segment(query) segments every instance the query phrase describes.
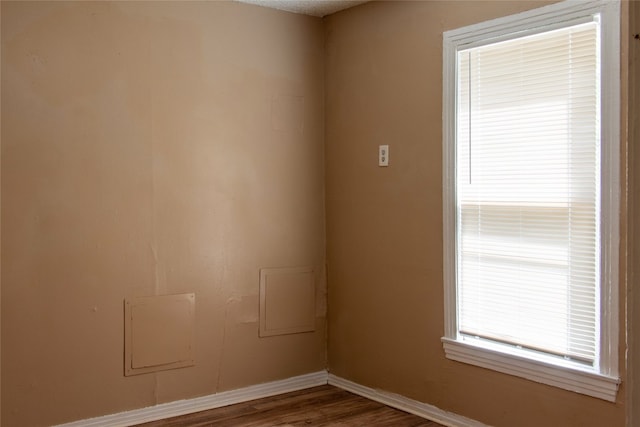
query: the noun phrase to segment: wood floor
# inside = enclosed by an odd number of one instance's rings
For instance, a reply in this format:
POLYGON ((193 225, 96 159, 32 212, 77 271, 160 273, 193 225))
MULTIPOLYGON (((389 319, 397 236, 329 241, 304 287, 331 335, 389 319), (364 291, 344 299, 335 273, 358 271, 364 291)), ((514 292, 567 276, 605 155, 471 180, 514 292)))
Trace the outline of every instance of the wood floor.
POLYGON ((401 427, 442 427, 440 424, 400 411, 329 385, 325 385, 299 391, 210 410, 148 423, 140 424, 139 427, 202 427, 206 426, 227 427, 266 427, 279 426, 284 427, 313 426, 369 426, 382 427, 386 426, 401 427))

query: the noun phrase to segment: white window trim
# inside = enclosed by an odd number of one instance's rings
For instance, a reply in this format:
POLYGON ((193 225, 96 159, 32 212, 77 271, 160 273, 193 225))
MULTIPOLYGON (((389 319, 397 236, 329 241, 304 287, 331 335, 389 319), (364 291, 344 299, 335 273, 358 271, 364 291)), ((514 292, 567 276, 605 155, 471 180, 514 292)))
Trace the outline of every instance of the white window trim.
POLYGON ((443 227, 445 318, 445 333, 442 339, 445 353, 449 359, 490 369, 610 401, 615 401, 619 384, 618 367, 619 306, 618 301, 620 173, 620 33, 620 0, 591 0, 587 1, 565 1, 522 13, 444 32, 443 39, 443 227), (455 138, 456 126, 456 55, 459 48, 465 48, 549 30, 587 19, 595 13, 601 13, 602 33, 602 57, 601 88, 602 94, 601 201, 602 222, 601 227, 601 307, 600 358, 595 369, 531 352, 512 350, 502 346, 464 340, 457 331, 455 230, 456 224, 455 138))

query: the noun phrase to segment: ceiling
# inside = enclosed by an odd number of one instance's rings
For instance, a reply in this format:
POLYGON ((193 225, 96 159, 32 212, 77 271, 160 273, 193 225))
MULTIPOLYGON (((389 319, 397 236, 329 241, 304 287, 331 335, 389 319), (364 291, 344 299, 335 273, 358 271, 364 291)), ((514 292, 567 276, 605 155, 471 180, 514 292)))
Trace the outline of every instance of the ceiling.
POLYGON ((357 0, 236 0, 241 2, 287 11, 295 13, 321 17, 367 2, 367 0, 363 1, 357 0))

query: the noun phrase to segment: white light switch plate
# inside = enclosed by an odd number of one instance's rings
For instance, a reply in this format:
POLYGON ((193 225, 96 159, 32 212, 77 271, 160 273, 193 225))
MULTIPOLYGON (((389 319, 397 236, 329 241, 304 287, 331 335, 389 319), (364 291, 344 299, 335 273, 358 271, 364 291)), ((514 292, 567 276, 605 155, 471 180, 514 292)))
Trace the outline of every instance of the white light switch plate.
POLYGON ((384 167, 388 166, 389 164, 389 146, 387 145, 380 145, 379 148, 379 166, 384 167))

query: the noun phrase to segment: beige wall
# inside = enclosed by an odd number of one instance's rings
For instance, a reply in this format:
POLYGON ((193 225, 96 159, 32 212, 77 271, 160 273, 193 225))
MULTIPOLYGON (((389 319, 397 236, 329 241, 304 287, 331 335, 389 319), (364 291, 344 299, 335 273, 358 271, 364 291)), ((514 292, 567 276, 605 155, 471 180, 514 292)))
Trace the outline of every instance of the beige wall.
POLYGON ((138 408, 322 370, 326 367, 325 334, 323 112, 323 39, 322 20, 231 2, 2 2, 2 390, 4 427, 42 426, 138 408), (194 292, 196 296, 195 367, 129 377, 123 377, 123 299, 132 297, 194 292), (316 332, 258 339, 259 268, 313 266, 317 276, 316 332), (298 100, 303 97, 303 111, 290 110, 286 100, 298 100))
MULTIPOLYGON (((2 263, 1 262, 1 218, 0 221, 0 427, 2 423, 1 406, 2 399, 1 396, 1 386, 2 382, 1 377, 1 359, 2 349, 1 342, 2 344, 1 333, 1 320, 2 316, 1 303, 1 276, 2 278, 1 267, 2 263)), ((1 128, 1 121, 2 123, 1 112, 0 114, 0 219, 1 217, 1 199, 2 201, 1 192, 1 163, 1 145, 2 147, 1 138, 2 133, 1 128)), ((1 41, 1 32, 2 24, 1 26, 2 18, 2 9, 0 6, 0 43, 1 41)), ((0 101, 1 99, 1 89, 2 85, 0 83, 0 101)), ((1 83, 1 71, 1 65, 0 68, 0 81, 1 83)), ((1 105, 0 110, 1 111, 1 105)))
POLYGON ((640 40, 632 37, 640 32, 640 2, 632 0, 629 4, 629 36, 627 40, 629 47, 629 145, 630 171, 630 204, 631 208, 630 219, 630 250, 631 256, 629 266, 631 267, 630 284, 629 317, 630 321, 629 334, 630 348, 629 371, 630 384, 629 412, 629 426, 635 426, 640 425, 640 291, 636 283, 640 275, 640 171, 638 167, 640 162, 640 114, 640 40))
MULTIPOLYGON (((442 291, 441 108, 442 31, 543 5, 543 1, 399 2, 370 3, 326 18, 322 20, 228 2, 15 2, 0 3, 2 50, 1 250, 2 272, 2 422, 6 427, 50 425, 207 394, 325 369, 325 234, 330 288, 329 358, 331 372, 369 386, 395 392, 497 426, 624 426, 626 381, 615 404, 446 360, 439 340, 443 333, 442 291), (195 367, 129 377, 123 375, 123 299, 186 292, 196 293, 195 367), (316 332, 258 339, 259 268, 313 266, 317 274, 316 332), (390 144, 391 167, 377 168, 377 145, 390 144), (302 116, 279 103, 292 97, 304 97, 302 116), (327 231, 323 227, 325 182, 327 231)), ((640 411, 640 394, 628 397, 640 411)), ((640 325, 640 310, 635 310, 632 320, 640 325)))
MULTIPOLYGON (((495 426, 623 426, 625 421, 625 382, 615 404, 445 359, 440 339, 443 333, 442 182, 442 32, 459 27, 540 6, 542 2, 508 1, 430 1, 426 2, 375 2, 331 16, 325 21, 326 47, 326 88, 327 254, 329 286, 329 364, 331 373, 365 385, 398 393, 495 426), (377 167, 377 145, 390 144, 390 167, 377 167)), ((624 309, 621 313, 621 367, 625 356, 624 309)), ((623 274, 621 307, 625 307, 623 274)))

